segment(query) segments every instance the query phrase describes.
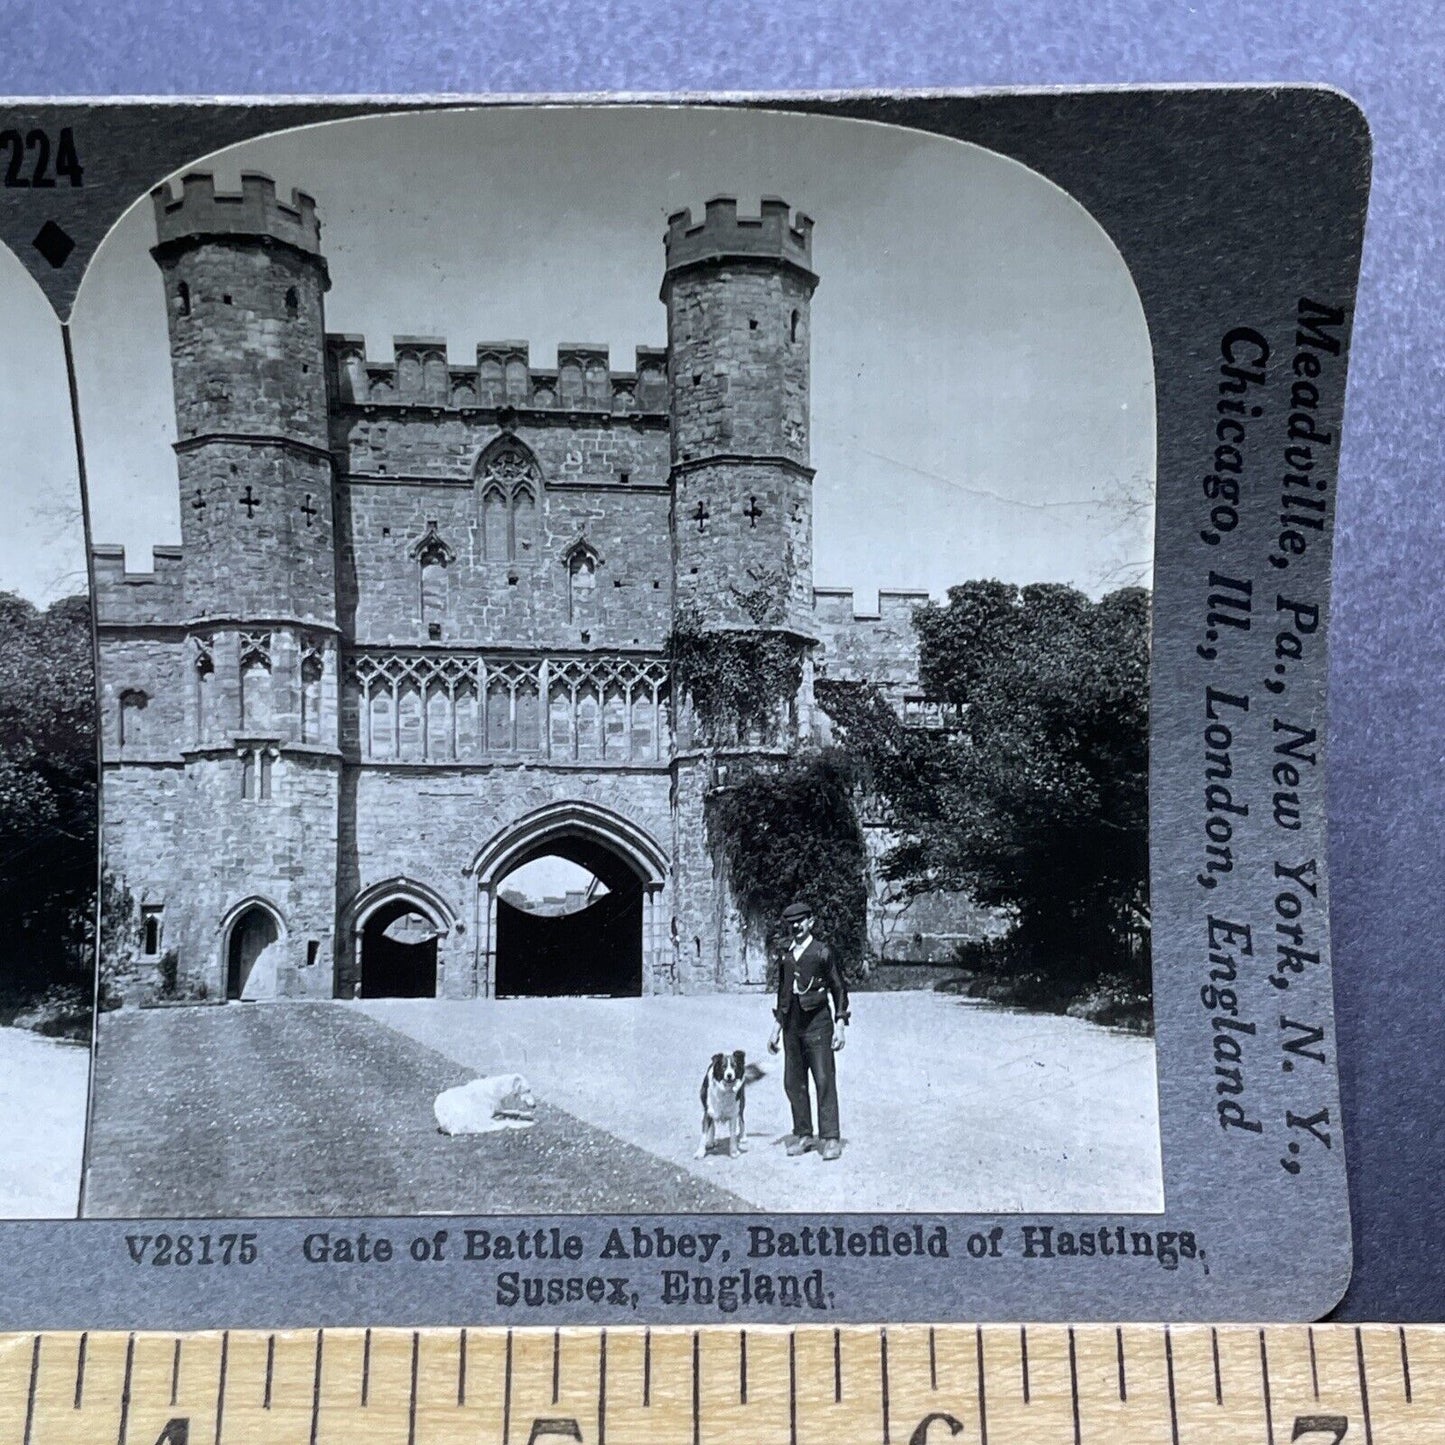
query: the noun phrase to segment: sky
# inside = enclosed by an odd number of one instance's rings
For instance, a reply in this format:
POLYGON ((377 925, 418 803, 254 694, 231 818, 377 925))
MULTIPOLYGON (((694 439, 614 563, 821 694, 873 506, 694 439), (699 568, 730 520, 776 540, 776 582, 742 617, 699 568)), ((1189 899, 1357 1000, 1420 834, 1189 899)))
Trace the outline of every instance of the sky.
MULTIPOLYGON (((226 189, 251 168, 316 196, 333 284, 326 301, 328 331, 366 334, 372 359, 390 359, 393 334, 446 336, 453 365, 472 361, 478 340, 528 338, 534 366, 553 366, 557 342, 609 343, 615 369, 629 369, 634 346, 665 344, 665 311, 657 298, 667 213, 720 193, 737 195, 746 215, 763 195, 780 195, 815 218, 812 387, 816 585, 853 587, 863 609, 879 586, 943 590, 970 577, 1068 581, 1093 594, 1147 578, 1153 535, 1154 419, 1151 352, 1142 311, 1124 263, 1090 215, 1038 174, 987 150, 872 123, 768 113, 650 107, 552 107, 377 117, 310 127, 239 146, 203 161, 226 189)), ((150 201, 142 200, 117 225, 90 265, 74 310, 75 347, 95 541, 124 544, 132 570, 148 569, 150 546, 179 540, 173 411, 161 277, 148 252, 155 239, 150 201)), ((0 584, 43 601, 80 562, 76 532, 57 533, 57 508, 79 510, 58 328, 16 261, 0 257, 0 480, 14 523, 0 543, 0 584)))

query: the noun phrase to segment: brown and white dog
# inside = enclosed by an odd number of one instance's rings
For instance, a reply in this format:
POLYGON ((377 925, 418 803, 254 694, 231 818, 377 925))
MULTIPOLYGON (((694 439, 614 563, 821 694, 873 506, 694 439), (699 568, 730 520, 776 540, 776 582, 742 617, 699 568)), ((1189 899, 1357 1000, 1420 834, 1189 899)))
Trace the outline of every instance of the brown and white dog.
POLYGON ((726 1135, 729 1157, 745 1149, 745 1093, 747 1085, 764 1076, 761 1069, 746 1062, 744 1051, 736 1050, 728 1054, 716 1053, 703 1077, 700 1094, 703 1113, 701 1136, 694 1158, 703 1159, 716 1142, 720 1131, 726 1135))

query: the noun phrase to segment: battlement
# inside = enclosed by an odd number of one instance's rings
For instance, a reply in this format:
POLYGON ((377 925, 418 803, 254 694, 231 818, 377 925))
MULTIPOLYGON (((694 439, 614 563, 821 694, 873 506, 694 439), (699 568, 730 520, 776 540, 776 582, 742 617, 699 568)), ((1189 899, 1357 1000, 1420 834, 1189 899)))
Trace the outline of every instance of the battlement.
POLYGON ((275 184, 269 177, 258 173, 243 173, 240 193, 217 193, 213 174, 194 172, 182 177, 180 197, 175 196, 168 182, 152 191, 159 246, 204 237, 233 236, 268 237, 314 255, 320 255, 320 230, 314 198, 293 188, 290 204, 277 199, 275 184))
POLYGON ((125 547, 98 543, 91 548, 95 608, 98 620, 104 622, 170 622, 181 616, 184 575, 182 547, 172 545, 152 547, 150 571, 127 571, 125 547))
POLYGON ((891 625, 901 622, 910 623, 914 609, 931 601, 931 593, 922 589, 880 589, 878 593, 878 610, 871 612, 857 610, 854 589, 848 588, 814 587, 814 615, 819 623, 850 626, 857 623, 877 623, 891 625))
POLYGON ((528 343, 514 340, 478 343, 475 366, 455 366, 449 362, 446 340, 434 337, 394 336, 392 363, 369 361, 365 336, 337 333, 326 337, 334 393, 344 403, 368 406, 418 406, 449 409, 497 408, 665 417, 668 412, 667 355, 664 347, 637 347, 633 371, 612 371, 608 346, 591 343, 559 343, 556 368, 532 368, 528 343))
POLYGON ((705 263, 741 260, 767 260, 792 266, 813 279, 811 248, 812 219, 800 211, 794 216, 788 203, 776 197, 763 197, 758 218, 738 216, 738 201, 732 197, 716 197, 706 201, 704 219, 695 225, 689 208, 669 215, 665 241, 667 274, 705 263))

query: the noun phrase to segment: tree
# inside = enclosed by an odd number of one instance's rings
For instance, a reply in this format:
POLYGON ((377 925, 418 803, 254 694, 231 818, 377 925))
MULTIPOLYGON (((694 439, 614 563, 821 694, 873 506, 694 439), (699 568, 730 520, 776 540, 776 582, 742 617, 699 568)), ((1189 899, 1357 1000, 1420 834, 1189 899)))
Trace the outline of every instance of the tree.
POLYGON ((1124 588, 1094 602, 1073 588, 1051 584, 1020 587, 980 580, 951 588, 946 605, 931 604, 916 611, 924 692, 957 708, 961 724, 945 735, 903 728, 876 694, 819 693, 850 750, 856 752, 897 841, 884 858, 884 875, 906 890, 963 889, 983 906, 1007 909, 1017 920, 1007 949, 1013 968, 1046 974, 1066 990, 1083 988, 1104 974, 1121 974, 1148 988, 1148 688, 1149 594, 1140 588, 1124 588))
POLYGON ((43 611, 12 593, 0 593, 0 808, 0 903, 8 924, 0 938, 0 987, 10 994, 35 994, 54 981, 87 978, 93 965, 90 948, 97 870, 97 774, 94 677, 90 608, 86 597, 62 598, 43 611))

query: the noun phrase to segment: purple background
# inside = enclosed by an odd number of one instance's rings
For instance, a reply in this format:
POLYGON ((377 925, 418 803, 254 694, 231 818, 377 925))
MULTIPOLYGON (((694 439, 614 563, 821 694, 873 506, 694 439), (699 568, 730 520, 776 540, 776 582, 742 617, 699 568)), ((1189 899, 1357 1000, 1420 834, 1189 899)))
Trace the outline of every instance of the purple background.
MULTIPOLYGON (((130 0, 11 0, 2 25, 0 93, 31 95, 638 91, 1320 81, 1348 90, 1373 124, 1376 169, 1352 357, 1338 518, 1332 675, 1331 846, 1336 989, 1355 1229, 1356 1271, 1341 1317, 1404 1320, 1445 1318, 1445 1201, 1445 970, 1441 966, 1445 895, 1436 878, 1444 840, 1445 630, 1436 622, 1445 564, 1445 453, 1439 325, 1445 209, 1445 23, 1419 0, 1291 6, 1242 0, 1188 6, 1159 0, 1036 0, 956 6, 932 0, 704 0, 617 0, 586 5, 555 0, 347 0, 346 4, 197 0, 152 5, 130 0)), ((1309 1220, 1280 1219, 1281 1259, 1309 1220)))

